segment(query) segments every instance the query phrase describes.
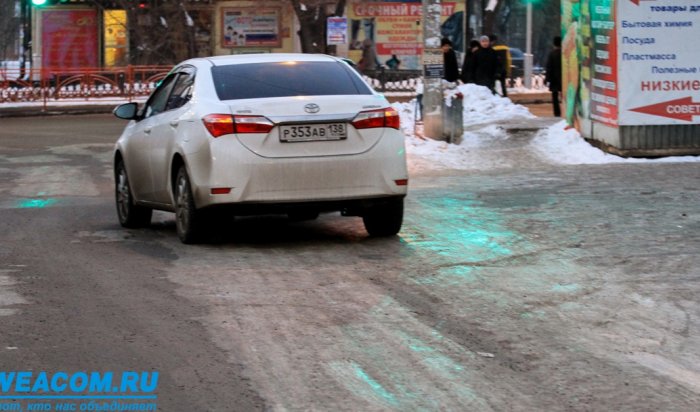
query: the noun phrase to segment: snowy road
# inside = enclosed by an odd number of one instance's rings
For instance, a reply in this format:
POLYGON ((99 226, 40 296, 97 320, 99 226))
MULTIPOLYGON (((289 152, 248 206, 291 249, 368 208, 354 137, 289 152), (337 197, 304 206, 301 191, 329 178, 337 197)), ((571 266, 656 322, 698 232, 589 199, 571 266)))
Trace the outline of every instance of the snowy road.
POLYGON ((398 238, 368 239, 360 220, 328 214, 312 222, 291 223, 279 217, 240 218, 228 232, 209 245, 186 246, 177 241, 172 214, 156 213, 151 229, 125 230, 118 226, 113 204, 109 151, 121 124, 105 115, 42 119, 4 119, 0 137, 2 256, 0 271, 0 370, 160 370, 158 405, 163 411, 300 410, 518 410, 696 410, 700 400, 700 192, 700 163, 607 161, 602 164, 567 164, 548 158, 542 147, 558 147, 573 160, 584 146, 568 151, 550 136, 521 131, 509 134, 506 126, 491 125, 471 131, 461 146, 429 142, 409 148, 412 172, 405 224, 398 238), (435 145, 420 153, 420 145, 435 145))

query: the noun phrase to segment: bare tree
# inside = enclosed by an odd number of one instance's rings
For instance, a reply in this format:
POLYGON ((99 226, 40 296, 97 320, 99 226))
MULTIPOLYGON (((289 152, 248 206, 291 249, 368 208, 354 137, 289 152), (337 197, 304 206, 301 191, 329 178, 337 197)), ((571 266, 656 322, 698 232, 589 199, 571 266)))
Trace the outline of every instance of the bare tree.
POLYGON ((17 44, 19 35, 20 19, 16 12, 18 4, 18 2, 14 0, 0 0, 0 27, 3 27, 0 31, 0 60, 5 60, 9 58, 16 58, 16 50, 12 50, 17 44))
MULTIPOLYGON (((139 1, 127 0, 91 0, 99 9, 122 9, 127 11, 128 17, 127 27, 129 34, 129 63, 146 65, 161 64, 172 64, 198 55, 198 45, 195 38, 195 22, 191 16, 197 14, 196 8, 187 0, 143 0, 139 1)), ((211 27, 205 28, 211 32, 211 27)))
POLYGON ((327 53, 331 52, 326 45, 326 25, 327 17, 332 16, 343 16, 346 4, 346 0, 329 1, 327 0, 291 0, 292 6, 299 21, 300 25, 300 29, 297 34, 299 35, 302 53, 327 53), (334 6, 334 13, 330 16, 327 12, 327 6, 334 6))
MULTIPOLYGON (((493 33, 498 35, 504 42, 510 40, 511 46, 517 45, 523 47, 518 40, 524 41, 525 33, 524 17, 526 5, 520 0, 474 0, 478 7, 483 7, 483 33, 489 34, 493 33), (490 4, 492 9, 486 10, 490 4)), ((533 29, 533 53, 535 57, 535 63, 543 64, 543 60, 551 47, 552 38, 561 33, 560 22, 560 8, 561 0, 541 0, 533 3, 533 26, 537 29, 533 29)))

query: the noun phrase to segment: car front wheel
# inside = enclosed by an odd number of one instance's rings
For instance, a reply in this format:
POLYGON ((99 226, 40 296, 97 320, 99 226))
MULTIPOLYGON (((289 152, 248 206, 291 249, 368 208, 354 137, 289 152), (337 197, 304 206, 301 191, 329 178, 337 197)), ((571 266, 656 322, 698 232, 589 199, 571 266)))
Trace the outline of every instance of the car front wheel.
POLYGON ((185 167, 181 166, 177 174, 175 188, 176 227, 178 236, 182 242, 186 244, 195 243, 200 240, 203 222, 201 217, 202 213, 196 209, 192 192, 190 180, 185 167))
POLYGON ((152 209, 136 205, 133 198, 127 173, 124 162, 120 159, 115 166, 115 197, 117 210, 120 223, 123 227, 132 228, 144 227, 149 225, 152 217, 152 209))
POLYGON ((403 204, 403 199, 397 199, 373 206, 363 213, 363 220, 365 228, 370 235, 376 237, 397 235, 402 225, 404 207, 403 204))

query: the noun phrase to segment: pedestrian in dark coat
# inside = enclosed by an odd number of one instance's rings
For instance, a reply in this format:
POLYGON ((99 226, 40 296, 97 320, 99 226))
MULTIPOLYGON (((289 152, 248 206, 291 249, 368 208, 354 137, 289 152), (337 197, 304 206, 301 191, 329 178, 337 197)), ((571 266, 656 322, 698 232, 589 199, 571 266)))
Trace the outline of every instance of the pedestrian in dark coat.
POLYGON ((441 43, 441 48, 443 52, 444 62, 444 71, 443 78, 450 82, 456 82, 459 77, 459 68, 457 59, 456 54, 452 47, 452 42, 446 38, 442 38, 441 43))
POLYGON ((495 80, 500 84, 503 97, 507 97, 507 81, 511 74, 511 69, 512 59, 509 47, 506 45, 499 42, 497 36, 494 34, 489 35, 490 44, 493 50, 496 51, 501 67, 501 71, 495 80))
POLYGON ((561 115, 559 96, 562 90, 562 68, 561 37, 558 36, 554 38, 553 44, 554 48, 549 53, 546 65, 546 70, 545 83, 548 84, 552 98, 553 112, 555 117, 560 117, 561 115))
POLYGON ((474 80, 477 85, 485 86, 495 94, 495 81, 502 71, 501 65, 496 52, 491 48, 488 36, 481 36, 479 40, 481 47, 474 55, 474 80))
POLYGON ((362 55, 360 60, 357 65, 360 72, 364 74, 368 71, 375 70, 379 67, 380 63, 377 56, 374 43, 371 39, 367 38, 362 42, 362 55))
POLYGON ((469 47, 466 52, 465 57, 463 63, 461 75, 461 80, 466 84, 475 82, 474 63, 475 63, 474 58, 476 52, 480 49, 480 43, 476 40, 471 40, 469 47))

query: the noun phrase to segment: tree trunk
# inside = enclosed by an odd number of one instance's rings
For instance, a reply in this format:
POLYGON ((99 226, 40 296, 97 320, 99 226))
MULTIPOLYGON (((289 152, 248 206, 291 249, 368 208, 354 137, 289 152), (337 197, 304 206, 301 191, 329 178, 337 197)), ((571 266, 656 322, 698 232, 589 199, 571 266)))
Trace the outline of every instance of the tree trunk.
MULTIPOLYGON (((297 33, 299 37, 302 51, 304 53, 330 53, 334 52, 334 48, 330 48, 326 46, 326 23, 328 15, 326 11, 326 5, 331 2, 319 0, 308 0, 303 3, 306 6, 302 10, 302 0, 291 0, 292 5, 300 24, 300 29, 297 33)), ((343 16, 346 4, 346 0, 339 0, 335 3, 334 16, 343 16)))

